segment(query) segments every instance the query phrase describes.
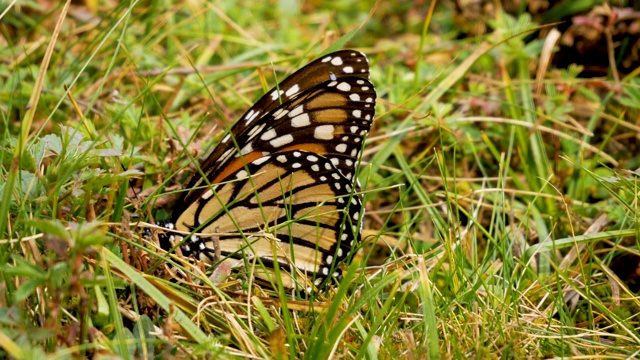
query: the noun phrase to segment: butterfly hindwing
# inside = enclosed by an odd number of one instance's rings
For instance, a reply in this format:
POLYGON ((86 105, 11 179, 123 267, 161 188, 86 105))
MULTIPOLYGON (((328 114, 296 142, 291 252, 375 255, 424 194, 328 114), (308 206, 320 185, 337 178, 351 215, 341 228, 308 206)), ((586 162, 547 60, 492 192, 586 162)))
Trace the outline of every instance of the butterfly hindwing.
MULTIPOLYGON (((347 179, 333 165, 329 159, 310 152, 292 150, 262 157, 251 162, 247 166, 223 179, 223 183, 206 192, 183 212, 175 223, 176 229, 187 232, 196 229, 198 233, 217 234, 221 255, 240 259, 255 256, 272 263, 276 261, 283 267, 293 264, 299 271, 314 279, 317 285, 330 275, 339 276, 340 270, 335 265, 345 258, 358 238, 358 225, 363 206, 358 196, 353 194, 352 181, 347 179), (273 258, 273 246, 277 248, 278 258, 273 258), (264 229, 272 235, 259 235, 264 229)), ((197 254, 200 260, 212 262, 215 245, 211 239, 191 236, 182 246, 184 256, 197 254)))

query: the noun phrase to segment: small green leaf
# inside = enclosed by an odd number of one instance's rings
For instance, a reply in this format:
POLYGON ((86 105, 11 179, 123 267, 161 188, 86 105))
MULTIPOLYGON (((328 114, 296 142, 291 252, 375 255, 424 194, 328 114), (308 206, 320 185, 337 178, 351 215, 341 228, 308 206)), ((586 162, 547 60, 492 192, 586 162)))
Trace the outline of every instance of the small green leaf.
POLYGON ((14 301, 19 302, 27 298, 33 294, 38 286, 39 286, 43 283, 42 279, 35 278, 26 281, 20 286, 14 294, 14 301))
POLYGON ((5 273, 10 276, 19 276, 31 279, 43 279, 47 278, 46 272, 41 268, 27 261, 23 258, 19 256, 15 255, 11 258, 16 262, 14 266, 5 265, 2 268, 5 273))
POLYGON ((104 325, 108 323, 110 314, 108 302, 105 297, 100 286, 96 285, 95 284, 94 289, 97 305, 97 309, 96 314, 93 318, 95 324, 100 326, 104 325))
POLYGON ((41 232, 55 236, 63 239, 67 239, 71 238, 71 234, 69 232, 61 222, 57 220, 48 220, 38 219, 36 220, 29 220, 25 221, 25 225, 34 227, 41 232))

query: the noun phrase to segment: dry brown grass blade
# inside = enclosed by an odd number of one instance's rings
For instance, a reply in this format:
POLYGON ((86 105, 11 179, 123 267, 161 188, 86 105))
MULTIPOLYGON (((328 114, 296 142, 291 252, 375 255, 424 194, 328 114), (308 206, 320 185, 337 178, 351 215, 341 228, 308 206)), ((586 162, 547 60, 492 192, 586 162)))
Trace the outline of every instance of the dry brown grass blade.
POLYGON ((536 98, 540 98, 543 89, 544 83, 545 75, 550 64, 553 55, 553 51, 556 44, 560 38, 561 34, 556 28, 552 28, 545 39, 544 45, 541 56, 536 75, 536 91, 535 89, 536 98))

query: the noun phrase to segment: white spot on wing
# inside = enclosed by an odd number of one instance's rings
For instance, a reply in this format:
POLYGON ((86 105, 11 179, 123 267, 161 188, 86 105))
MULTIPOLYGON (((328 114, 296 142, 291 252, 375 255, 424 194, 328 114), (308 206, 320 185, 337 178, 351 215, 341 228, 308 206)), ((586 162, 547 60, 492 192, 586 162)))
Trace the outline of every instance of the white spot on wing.
POLYGON ((321 140, 330 140, 333 138, 334 126, 332 125, 323 125, 321 126, 317 126, 314 130, 314 138, 321 140))
POLYGON ((252 164, 256 165, 260 165, 269 160, 271 156, 264 156, 264 157, 257 159, 252 162, 252 164))
POLYGON ((297 116, 303 113, 304 110, 303 105, 299 105, 289 112, 289 117, 292 118, 297 116))
POLYGON ((256 111, 252 110, 247 114, 246 119, 246 124, 248 124, 252 122, 258 115, 260 112, 261 111, 256 111))
POLYGON ((267 141, 272 139, 276 137, 277 135, 276 131, 274 129, 270 129, 261 135, 260 139, 264 141, 267 141))
POLYGON ((245 155, 252 152, 253 150, 251 143, 248 144, 242 148, 240 152, 241 155, 245 155))
POLYGON ((335 149, 337 149, 335 150, 341 153, 344 153, 347 149, 347 145, 343 143, 339 144, 338 144, 335 149))
POLYGON ((288 110, 283 109, 285 108, 281 108, 277 110, 273 113, 273 116, 276 121, 277 120, 281 118, 287 114, 288 112, 288 110))
POLYGON ((351 90, 351 86, 348 83, 344 82, 340 82, 342 83, 338 84, 337 88, 342 91, 346 92, 351 90))
POLYGON ((247 177, 248 175, 248 174, 245 170, 242 170, 238 171, 238 172, 236 176, 237 179, 243 179, 247 177))
POLYGON ((213 195, 213 191, 210 189, 206 191, 201 197, 201 199, 206 200, 208 200, 213 195))
POLYGON ((331 64, 337 66, 343 65, 342 64, 343 62, 341 58, 340 57, 336 57, 332 59, 331 60, 331 64))
POLYGON ((287 144, 291 143, 294 140, 292 135, 291 134, 288 134, 281 136, 274 139, 270 141, 270 144, 274 147, 280 147, 287 144))
POLYGON ((296 94, 300 91, 300 87, 297 85, 299 84, 295 84, 295 85, 288 89, 285 93, 286 96, 289 97, 290 97, 296 94))
POLYGON ((303 114, 297 116, 291 120, 291 125, 294 127, 301 127, 310 125, 310 119, 308 114, 307 113, 303 113, 303 114))
POLYGON ((219 160, 219 162, 223 162, 227 160, 231 155, 234 151, 236 149, 228 149, 228 150, 224 152, 221 156, 219 160))
POLYGON ((264 123, 259 126, 254 126, 250 131, 248 134, 248 138, 247 141, 248 141, 252 140, 255 136, 263 130, 266 125, 264 123))
POLYGON ((276 89, 271 93, 271 97, 273 101, 274 101, 278 100, 280 96, 283 92, 282 90, 278 90, 276 89))

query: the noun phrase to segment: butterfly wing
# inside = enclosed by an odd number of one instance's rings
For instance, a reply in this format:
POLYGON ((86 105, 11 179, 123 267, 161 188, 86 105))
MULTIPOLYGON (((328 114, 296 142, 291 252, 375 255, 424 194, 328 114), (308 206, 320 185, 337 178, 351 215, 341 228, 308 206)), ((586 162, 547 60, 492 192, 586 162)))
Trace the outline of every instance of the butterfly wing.
MULTIPOLYGON (((359 241, 358 224, 364 210, 360 198, 353 193, 355 169, 364 137, 370 129, 374 116, 376 96, 375 89, 368 79, 369 71, 368 62, 364 54, 351 50, 344 50, 324 56, 299 70, 266 94, 237 122, 201 166, 205 176, 196 173, 174 209, 170 227, 178 230, 203 234, 217 234, 215 244, 211 237, 190 236, 182 245, 183 254, 207 261, 213 261, 216 245, 225 257, 240 259, 258 257, 266 268, 273 268, 276 264, 287 269, 300 271, 317 285, 329 278, 341 276, 338 264, 346 258, 353 244, 359 241)), ((292 276, 285 279, 287 287, 296 287, 292 276)))

